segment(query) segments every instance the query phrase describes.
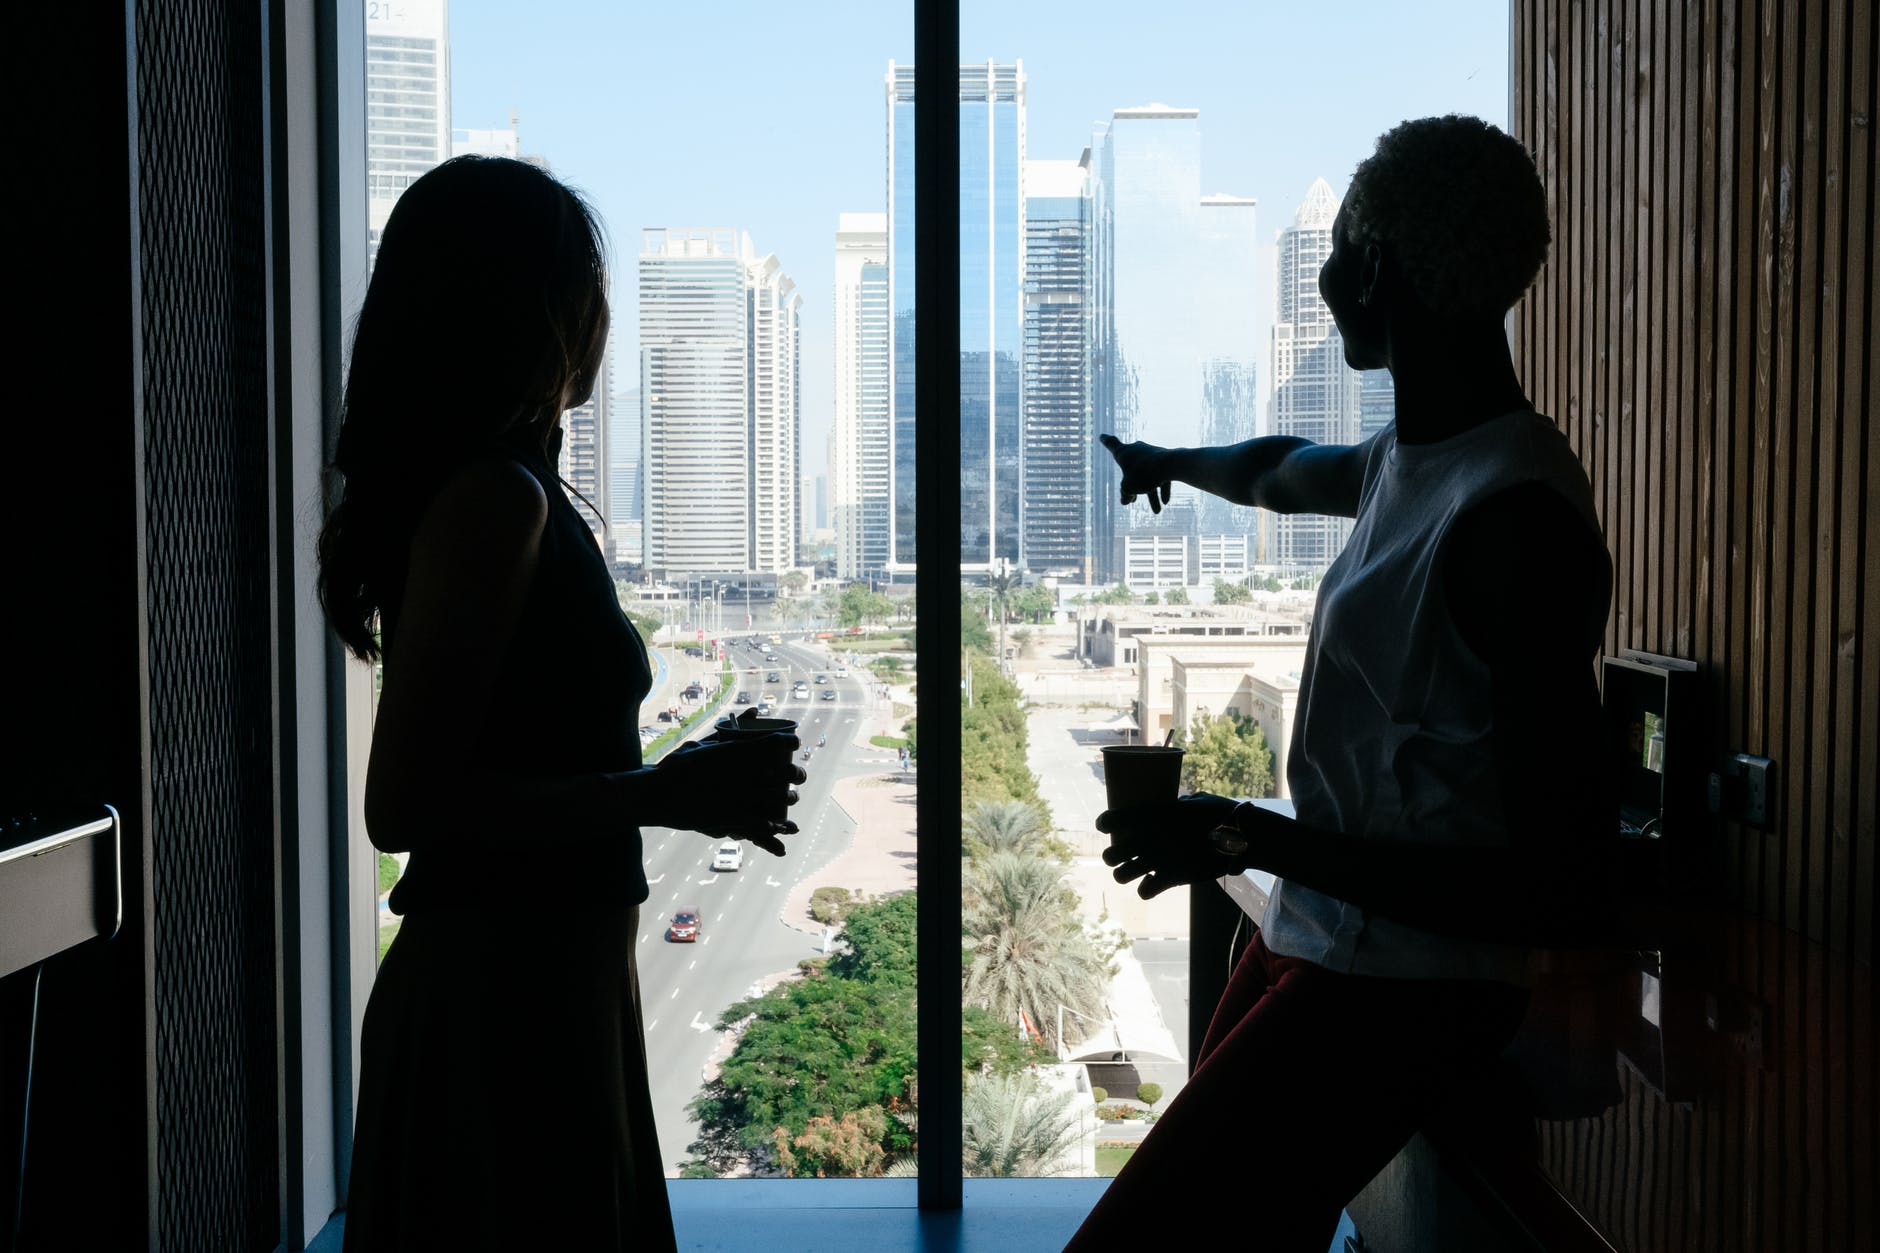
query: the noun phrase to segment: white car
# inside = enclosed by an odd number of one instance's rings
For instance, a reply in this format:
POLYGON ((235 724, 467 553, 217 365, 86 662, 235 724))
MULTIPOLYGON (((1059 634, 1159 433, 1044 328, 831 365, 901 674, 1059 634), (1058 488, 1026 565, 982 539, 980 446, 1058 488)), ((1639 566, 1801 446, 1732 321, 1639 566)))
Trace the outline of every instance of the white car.
POLYGON ((735 842, 726 842, 718 846, 714 854, 711 866, 712 871, 726 870, 731 871, 741 870, 744 853, 742 844, 735 842))

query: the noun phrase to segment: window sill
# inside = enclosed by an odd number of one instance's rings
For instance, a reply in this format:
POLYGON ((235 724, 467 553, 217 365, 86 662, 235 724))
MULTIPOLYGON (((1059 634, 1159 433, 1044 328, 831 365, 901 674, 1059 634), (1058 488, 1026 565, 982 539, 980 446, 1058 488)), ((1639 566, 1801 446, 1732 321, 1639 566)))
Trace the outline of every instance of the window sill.
MULTIPOLYGON (((923 1213, 918 1207, 916 1179, 728 1180, 673 1180, 668 1185, 680 1250, 760 1250, 764 1253, 879 1253, 883 1250, 960 1249, 1030 1253, 1064 1246, 1107 1186, 1108 1178, 1071 1179, 969 1179, 964 1182, 964 1209, 923 1213)), ((345 1215, 335 1215, 308 1246, 308 1253, 340 1253, 345 1215)))

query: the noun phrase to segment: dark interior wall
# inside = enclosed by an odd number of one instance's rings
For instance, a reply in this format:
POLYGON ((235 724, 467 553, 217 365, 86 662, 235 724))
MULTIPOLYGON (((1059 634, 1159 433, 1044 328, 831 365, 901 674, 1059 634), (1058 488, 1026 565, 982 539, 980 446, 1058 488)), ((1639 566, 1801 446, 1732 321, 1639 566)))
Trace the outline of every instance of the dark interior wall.
POLYGON ((1711 996, 1726 1021, 1709 1033, 1708 1077, 1692 1101, 1670 1102, 1628 1069, 1623 1103, 1600 1119, 1541 1125, 1543 1156, 1556 1183, 1625 1249, 1815 1249, 1875 1247, 1876 1048, 1874 1034, 1876 800, 1880 780, 1880 427, 1874 422, 1875 16, 1869 0, 1513 0, 1511 123, 1539 160, 1556 232, 1551 261, 1516 317, 1517 360, 1537 407, 1560 420, 1591 474, 1616 566, 1615 608, 1606 647, 1670 654, 1700 663, 1714 723, 1696 735, 1707 765, 1736 750, 1774 758, 1781 782, 1769 831, 1727 822, 1702 830, 1704 854, 1719 870, 1721 918, 1692 1002, 1711 996))
MULTIPOLYGON (((273 1249, 281 1238, 276 1006, 274 638, 269 544, 270 410, 266 4, 136 3, 30 7, 8 14, 7 81, 27 142, 12 203, 18 218, 10 419, 0 426, 4 555, 0 586, 8 650, 0 808, 14 812, 109 801, 123 814, 124 923, 119 936, 56 955, 44 968, 22 1215, 21 1249, 273 1249)), ((31 973, 0 982, 0 1165, 6 1166, 0 1213, 11 1219, 31 973)))
MULTIPOLYGON (((0 627, 8 663, 0 686, 0 816, 112 803, 124 817, 126 909, 118 939, 81 946, 47 962, 43 975, 21 1249, 125 1249, 145 1247, 147 1233, 145 987, 141 875, 142 706, 133 337, 136 284, 132 257, 128 21, 122 5, 27 6, 9 14, 0 53, 23 144, 9 199, 16 251, 9 269, 9 414, 0 429, 0 627)), ((0 982, 0 1238, 12 1234, 32 978, 30 969, 0 982)))

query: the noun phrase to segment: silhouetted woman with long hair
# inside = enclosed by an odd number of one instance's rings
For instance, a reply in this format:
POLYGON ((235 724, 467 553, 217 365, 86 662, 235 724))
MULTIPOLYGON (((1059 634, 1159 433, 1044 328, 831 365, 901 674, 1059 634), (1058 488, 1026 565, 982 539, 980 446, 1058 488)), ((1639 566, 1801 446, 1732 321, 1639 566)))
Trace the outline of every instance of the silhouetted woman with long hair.
POLYGON ((355 332, 334 467, 345 485, 320 537, 320 596, 335 630, 355 657, 384 662, 365 793, 365 826, 377 849, 411 854, 389 904, 405 919, 380 968, 366 1012, 345 1241, 347 1250, 470 1248, 670 1249, 674 1242, 648 1087, 634 958, 639 906, 648 898, 639 829, 643 824, 740 835, 780 855, 796 768, 794 737, 688 745, 649 769, 641 764, 638 708, 653 681, 646 649, 618 605, 608 563, 554 474, 563 413, 591 395, 609 327, 600 224, 582 200, 543 170, 515 159, 460 157, 435 168, 407 188, 389 218, 355 332))
POLYGON ((1609 914, 1617 817, 1592 666, 1606 620, 1612 574, 1585 472, 1559 429, 1531 408, 1513 368, 1504 319, 1544 262, 1549 237, 1545 193, 1528 153, 1511 137, 1474 117, 1408 121, 1383 136, 1352 178, 1318 282, 1351 368, 1392 370, 1395 422, 1359 445, 1321 445, 1281 435, 1221 448, 1174 449, 1102 438, 1120 467, 1123 504, 1141 496, 1158 511, 1176 480, 1242 505, 1355 519, 1348 543, 1321 581, 1302 674, 1287 773, 1296 818, 1207 793, 1098 817, 1119 882, 1141 881, 1142 896, 1258 866, 1278 876, 1263 919, 1221 999, 1186 1084, 1079 1231, 1073 1249, 1131 1248, 1182 1220, 1212 1212, 1259 1250, 1320 1252, 1328 1247, 1343 1205, 1386 1164, 1460 1081, 1487 1070, 1523 1021, 1532 948, 1590 936, 1609 914))

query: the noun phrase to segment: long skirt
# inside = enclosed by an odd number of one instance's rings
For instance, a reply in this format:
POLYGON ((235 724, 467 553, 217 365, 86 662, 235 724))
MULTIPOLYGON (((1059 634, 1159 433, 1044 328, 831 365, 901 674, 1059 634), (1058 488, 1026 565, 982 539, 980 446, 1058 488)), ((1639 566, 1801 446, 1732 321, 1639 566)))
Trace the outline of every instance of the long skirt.
POLYGON ((638 908, 548 912, 439 908, 408 915, 380 967, 363 1023, 359 1100, 343 1244, 348 1253, 444 1249, 671 1250, 674 1238, 649 1091, 635 961, 638 908))

